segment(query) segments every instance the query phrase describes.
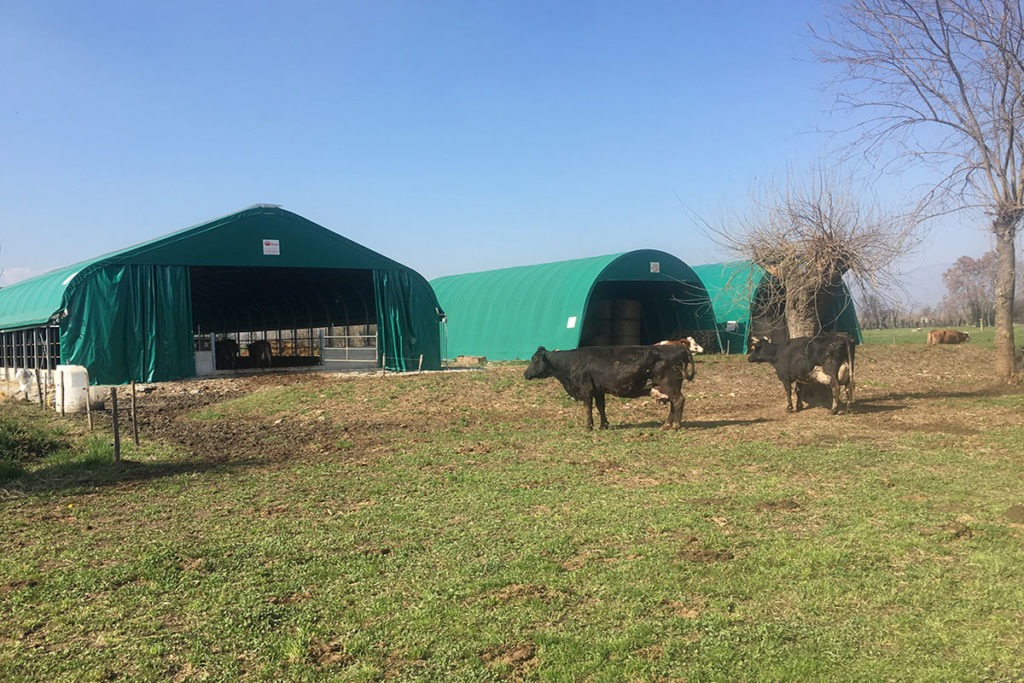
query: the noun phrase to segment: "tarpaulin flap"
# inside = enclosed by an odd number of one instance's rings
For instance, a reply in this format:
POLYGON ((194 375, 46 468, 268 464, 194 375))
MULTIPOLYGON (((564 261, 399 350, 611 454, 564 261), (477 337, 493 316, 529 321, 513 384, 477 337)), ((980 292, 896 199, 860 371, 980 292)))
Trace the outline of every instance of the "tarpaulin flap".
POLYGON ((164 381, 194 376, 195 364, 191 333, 192 326, 188 267, 178 266, 135 265, 104 265, 82 274, 65 293, 66 314, 61 321, 61 363, 87 366, 92 384, 124 384, 132 381, 145 382, 164 381))
POLYGON ((433 370, 440 369, 440 312, 434 304, 433 292, 425 281, 406 270, 386 269, 374 271, 375 302, 377 311, 379 343, 378 347, 379 359, 387 369, 402 371, 414 370, 420 367, 420 358, 422 355, 422 369, 433 370))

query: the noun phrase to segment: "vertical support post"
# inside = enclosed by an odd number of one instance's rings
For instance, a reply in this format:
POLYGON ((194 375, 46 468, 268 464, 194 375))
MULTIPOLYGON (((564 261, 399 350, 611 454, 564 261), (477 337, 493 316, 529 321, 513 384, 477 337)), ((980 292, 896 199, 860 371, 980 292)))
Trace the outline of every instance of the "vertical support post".
POLYGON ((60 380, 60 411, 61 417, 66 417, 66 384, 65 379, 62 372, 61 375, 60 380))
POLYGON ((118 408, 117 391, 115 387, 111 387, 111 394, 112 409, 113 423, 114 445, 114 459, 115 463, 119 463, 121 459, 120 454, 120 442, 119 423, 118 408))
POLYGON ((88 426, 90 433, 93 432, 94 427, 93 422, 93 418, 91 410, 91 395, 90 384, 87 371, 86 373, 85 386, 86 397, 85 398, 88 426))
POLYGON ((45 409, 45 405, 43 401, 43 391, 42 386, 40 380, 40 375, 39 368, 35 366, 34 370, 34 374, 35 382, 37 390, 37 395, 39 403, 41 409, 45 409))
POLYGON ((423 354, 420 354, 419 359, 417 372, 420 373, 422 372, 423 356, 423 354))
POLYGON ((131 383, 131 416, 133 432, 133 442, 135 446, 139 446, 139 437, 137 417, 136 406, 137 406, 136 397, 136 384, 134 380, 131 383))

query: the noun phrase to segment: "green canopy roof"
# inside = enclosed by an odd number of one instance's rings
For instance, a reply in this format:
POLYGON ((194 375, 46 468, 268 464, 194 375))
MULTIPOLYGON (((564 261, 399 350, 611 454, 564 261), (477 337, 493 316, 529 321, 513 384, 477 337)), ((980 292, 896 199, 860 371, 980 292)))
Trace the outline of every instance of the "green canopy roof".
POLYGON ((293 213, 274 206, 260 205, 0 289, 0 331, 32 328, 58 321, 61 327, 61 362, 88 366, 91 378, 99 383, 160 380, 194 375, 193 324, 203 332, 328 326, 356 300, 356 323, 377 322, 382 353, 391 369, 404 370, 406 361, 417 367, 420 354, 425 369, 440 368, 439 306, 426 279, 403 265, 293 213))
POLYGON ((629 335, 614 339, 617 324, 624 330, 635 321, 637 343, 649 343, 687 331, 716 329, 709 295, 692 269, 673 255, 654 250, 640 250, 624 253, 442 277, 430 282, 448 318, 447 356, 481 355, 493 360, 528 359, 540 345, 553 349, 618 342, 627 344, 629 335), (616 322, 615 308, 623 303, 631 310, 616 322), (611 328, 601 329, 604 321, 609 321, 611 328))
POLYGON ((69 282, 87 263, 58 269, 37 277, 19 282, 0 289, 0 331, 39 327, 50 322, 60 309, 64 292, 69 282))

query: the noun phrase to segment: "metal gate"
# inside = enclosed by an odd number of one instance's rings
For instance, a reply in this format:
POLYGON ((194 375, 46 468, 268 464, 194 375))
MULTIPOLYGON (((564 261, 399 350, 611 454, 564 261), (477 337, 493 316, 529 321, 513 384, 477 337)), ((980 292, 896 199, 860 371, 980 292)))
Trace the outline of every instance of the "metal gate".
POLYGON ((371 369, 379 367, 377 343, 378 339, 376 334, 325 335, 322 337, 320 358, 324 369, 340 370, 371 369))

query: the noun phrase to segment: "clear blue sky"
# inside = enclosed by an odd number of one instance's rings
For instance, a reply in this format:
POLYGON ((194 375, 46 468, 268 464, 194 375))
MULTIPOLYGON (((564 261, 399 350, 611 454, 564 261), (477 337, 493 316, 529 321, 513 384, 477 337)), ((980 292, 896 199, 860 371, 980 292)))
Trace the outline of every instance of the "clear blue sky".
MULTIPOLYGON (((515 0, 337 0, 280 2, 0 0, 0 285, 149 239, 260 203, 275 203, 410 266, 427 277, 650 248, 665 250, 693 265, 729 259, 697 227, 691 212, 713 219, 745 209, 752 190, 794 168, 809 168, 836 146, 828 137, 830 100, 822 87, 830 72, 811 58, 807 23, 821 23, 817 0, 776 0, 742 3, 515 0)), ((952 218, 907 265, 949 263, 961 255, 979 256, 989 248, 986 233, 952 218)), ((884 200, 900 183, 877 189, 884 200)))

